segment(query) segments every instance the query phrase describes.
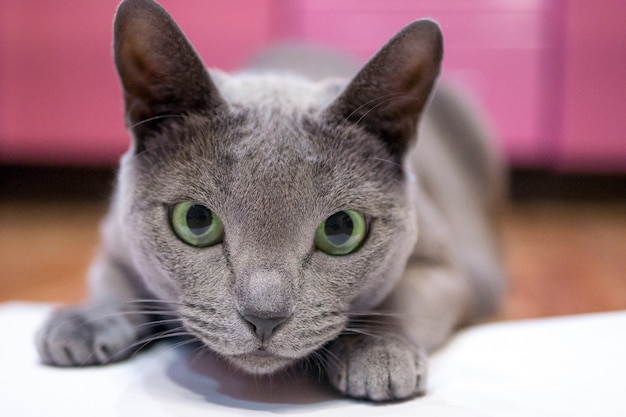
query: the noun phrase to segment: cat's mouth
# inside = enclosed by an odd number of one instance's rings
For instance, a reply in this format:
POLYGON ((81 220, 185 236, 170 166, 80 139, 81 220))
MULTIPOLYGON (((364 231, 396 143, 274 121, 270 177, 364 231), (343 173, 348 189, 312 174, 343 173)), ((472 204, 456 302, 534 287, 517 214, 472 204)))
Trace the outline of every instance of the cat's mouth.
POLYGON ((254 374, 267 374, 272 373, 289 366, 296 361, 292 358, 289 358, 277 355, 263 348, 260 348, 248 353, 233 355, 228 355, 227 357, 234 365, 247 372, 254 374))
POLYGON ((268 357, 275 356, 275 355, 265 349, 266 348, 261 347, 249 354, 260 357, 268 357))

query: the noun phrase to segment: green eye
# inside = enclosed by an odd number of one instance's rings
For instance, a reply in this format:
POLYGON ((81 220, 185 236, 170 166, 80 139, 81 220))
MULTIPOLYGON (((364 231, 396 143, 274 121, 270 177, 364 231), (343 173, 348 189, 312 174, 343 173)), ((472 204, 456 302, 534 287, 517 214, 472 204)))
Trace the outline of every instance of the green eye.
POLYGON ((221 242, 223 237, 224 232, 222 223, 218 216, 211 210, 202 205, 191 202, 183 202, 175 205, 171 213, 171 224, 175 233, 183 242, 196 247, 207 247, 221 242))
POLYGON ((364 216, 360 212, 352 210, 346 210, 335 213, 320 224, 316 231, 314 241, 317 248, 328 254, 337 256, 350 254, 359 248, 367 235, 367 223, 364 216))

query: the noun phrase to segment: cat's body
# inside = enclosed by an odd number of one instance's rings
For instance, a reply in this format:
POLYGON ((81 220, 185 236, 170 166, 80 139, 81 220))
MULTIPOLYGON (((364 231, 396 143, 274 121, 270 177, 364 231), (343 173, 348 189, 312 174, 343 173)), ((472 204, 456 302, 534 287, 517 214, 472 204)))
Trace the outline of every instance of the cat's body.
POLYGON ((252 373, 270 373, 310 358, 324 367, 332 384, 345 395, 379 401, 406 398, 424 392, 426 352, 442 344, 455 328, 481 318, 495 310, 504 283, 490 224, 501 195, 499 164, 475 121, 455 95, 443 91, 434 98, 428 115, 422 117, 419 146, 414 150, 417 123, 438 73, 441 56, 441 39, 438 27, 430 21, 417 21, 398 34, 351 82, 334 80, 317 82, 277 73, 226 74, 212 70, 210 77, 165 11, 147 0, 128 0, 121 5, 116 20, 116 60, 125 92, 127 115, 134 139, 133 147, 122 159, 111 210, 104 223, 102 251, 90 272, 92 299, 83 305, 56 312, 38 335, 38 348, 45 362, 64 366, 105 363, 129 356, 137 345, 155 331, 150 324, 158 316, 177 326, 162 335, 185 333, 193 336, 238 367, 252 373), (331 228, 340 218, 343 229, 336 236, 331 228))

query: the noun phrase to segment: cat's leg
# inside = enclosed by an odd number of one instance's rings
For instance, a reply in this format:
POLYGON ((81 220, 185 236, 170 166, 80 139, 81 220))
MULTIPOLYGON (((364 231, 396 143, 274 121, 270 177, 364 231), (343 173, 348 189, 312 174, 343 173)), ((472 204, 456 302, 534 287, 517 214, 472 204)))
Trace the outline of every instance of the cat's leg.
POLYGON ((136 299, 145 297, 140 290, 131 271, 101 255, 94 263, 90 271, 90 285, 97 287, 91 291, 99 296, 78 306, 65 307, 53 312, 36 335, 36 345, 43 363, 60 366, 78 366, 103 364, 120 360, 126 358, 137 350, 139 341, 147 335, 151 328, 145 324, 150 320, 152 308, 146 308, 145 303, 138 303, 136 299))
POLYGON ((441 345, 464 319, 469 303, 469 292, 462 276, 453 267, 415 264, 409 264, 403 278, 386 302, 370 316, 371 326, 367 325, 367 319, 360 315, 357 324, 348 327, 345 333, 329 345, 328 372, 329 379, 336 389, 348 396, 375 401, 390 401, 404 399, 423 394, 426 388, 427 352, 441 345))

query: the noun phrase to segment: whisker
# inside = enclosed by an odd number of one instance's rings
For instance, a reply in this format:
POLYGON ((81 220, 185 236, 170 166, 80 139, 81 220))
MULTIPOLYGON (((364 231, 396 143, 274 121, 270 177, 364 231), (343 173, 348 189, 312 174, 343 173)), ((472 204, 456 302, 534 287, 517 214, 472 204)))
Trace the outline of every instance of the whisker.
POLYGON ((348 312, 349 317, 358 316, 378 316, 391 317, 407 316, 411 315, 407 313, 402 313, 380 310, 374 310, 370 311, 352 311, 348 312))
MULTIPOLYGON (((179 348, 183 346, 199 343, 198 339, 192 336, 190 336, 190 338, 173 344, 168 347, 171 349, 175 349, 179 348)), ((202 346, 193 350, 195 351, 198 349, 207 346, 202 346)))
POLYGON ((349 318, 349 323, 360 323, 383 324, 389 324, 391 319, 397 319, 394 317, 375 317, 377 316, 371 317, 364 316, 362 317, 355 317, 349 318))
POLYGON ((169 311, 173 312, 177 310, 185 304, 177 302, 160 300, 140 299, 135 299, 119 303, 120 306, 126 306, 133 307, 139 309, 160 309, 169 311))
POLYGON ((177 318, 178 319, 168 319, 151 321, 137 325, 136 327, 138 328, 145 327, 154 327, 167 324, 176 323, 181 323, 181 320, 177 318))
POLYGON ((199 360, 200 360, 206 355, 211 353, 212 352, 209 347, 197 339, 194 340, 200 345, 189 354, 190 360, 190 364, 193 365, 199 360))
MULTIPOLYGON (((354 122, 357 125, 366 117, 377 108, 393 100, 393 96, 392 98, 386 99, 380 99, 380 101, 376 104, 371 107, 360 116, 359 119, 354 122)), ((356 110, 349 116, 350 118, 356 111, 356 110)))
MULTIPOLYGON (((153 315, 160 316, 178 316, 178 313, 167 311, 144 311, 146 310, 123 311, 125 310, 98 313, 97 309, 95 309, 86 313, 83 317, 84 320, 75 324, 77 328, 87 327, 102 320, 113 319, 121 317, 136 316, 149 316, 153 315)), ((156 320, 151 321, 139 320, 139 323, 128 322, 132 325, 137 328, 150 325, 150 323, 154 323, 158 321, 156 320)), ((74 323, 76 319, 74 316, 70 316, 65 319, 57 321, 55 324, 59 326, 69 323, 74 323)), ((177 318, 172 318, 174 319, 162 320, 164 324, 167 321, 176 322, 181 320, 177 318)))
POLYGON ((440 324, 442 322, 440 318, 416 313, 395 313, 380 311, 374 311, 370 312, 353 312, 349 313, 349 324, 361 324, 365 325, 369 322, 373 324, 386 325, 391 325, 394 321, 405 322, 409 323, 413 326, 419 326, 427 328, 436 329, 440 324), (388 318, 393 321, 385 323, 384 318, 388 318), (382 318, 382 322, 378 320, 382 318))
POLYGON ((358 112, 362 109, 372 104, 375 104, 368 108, 365 112, 357 121, 352 123, 358 124, 365 116, 378 107, 391 101, 404 95, 400 94, 389 94, 377 97, 376 97, 364 103, 352 111, 345 119, 347 121, 358 112))
POLYGON ((402 167, 402 164, 398 163, 398 162, 382 158, 374 156, 373 156, 369 158, 370 160, 383 162, 400 168, 402 167))
POLYGON ((139 343, 143 341, 151 342, 153 341, 171 337, 175 337, 183 335, 192 335, 187 329, 181 326, 170 329, 164 330, 160 332, 153 334, 143 340, 138 342, 139 343))
POLYGON ((180 327, 174 331, 168 331, 162 332, 140 340, 124 348, 118 352, 116 356, 121 354, 121 353, 132 349, 137 348, 131 356, 133 356, 140 351, 150 344, 163 339, 179 337, 186 336, 195 337, 186 330, 182 331, 180 327))
MULTIPOLYGON (((417 173, 413 170, 409 163, 404 165, 395 161, 390 160, 383 158, 373 156, 368 159, 371 161, 377 161, 385 163, 390 165, 396 168, 400 171, 405 171, 411 174, 415 177, 417 177, 417 173)), ((386 177, 396 182, 400 182, 398 179, 388 175, 383 175, 386 177)))
POLYGON ((320 374, 318 374, 318 378, 322 378, 321 371, 327 371, 334 367, 341 367, 343 363, 333 352, 326 347, 322 347, 317 351, 313 352, 310 356, 310 360, 312 360, 320 371, 320 374))
POLYGON ((124 303, 134 304, 139 303, 143 303, 164 304, 169 304, 178 306, 182 306, 185 304, 180 302, 175 301, 158 299, 131 299, 133 300, 124 301, 124 303))
POLYGON ((100 315, 92 317, 104 318, 133 315, 151 315, 174 316, 178 316, 178 313, 173 311, 167 310, 120 310, 115 312, 103 313, 100 315))
POLYGON ((159 115, 145 119, 135 123, 132 125, 128 126, 128 129, 131 130, 144 124, 152 122, 158 120, 169 118, 184 118, 184 115, 180 114, 176 115, 173 114, 169 115, 159 115))
MULTIPOLYGON (((169 344, 165 346, 161 349, 159 349, 157 353, 161 354, 167 351, 177 349, 187 345, 193 344, 198 342, 198 340, 194 337, 189 337, 191 338, 187 339, 177 342, 178 343, 169 344)), ((141 347, 130 356, 133 357, 141 350, 141 347)))
MULTIPOLYGON (((355 334, 362 335, 378 339, 381 339, 390 334, 394 334, 391 332, 383 332, 380 334, 376 334, 376 332, 361 330, 363 329, 359 329, 347 327, 342 331, 342 334, 355 334)), ((374 330, 372 329, 367 329, 370 330, 374 330)))

